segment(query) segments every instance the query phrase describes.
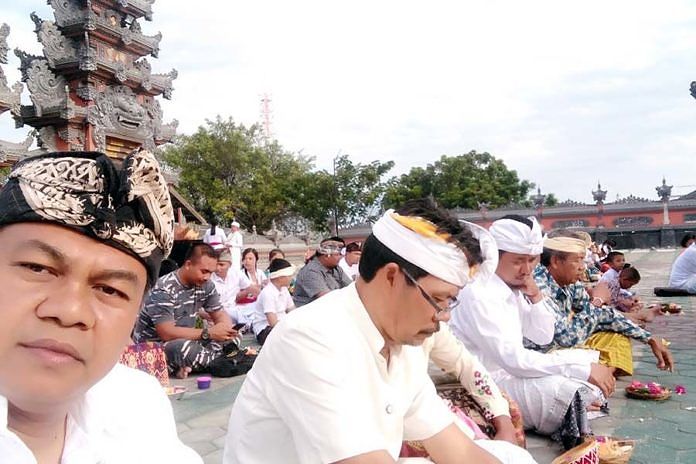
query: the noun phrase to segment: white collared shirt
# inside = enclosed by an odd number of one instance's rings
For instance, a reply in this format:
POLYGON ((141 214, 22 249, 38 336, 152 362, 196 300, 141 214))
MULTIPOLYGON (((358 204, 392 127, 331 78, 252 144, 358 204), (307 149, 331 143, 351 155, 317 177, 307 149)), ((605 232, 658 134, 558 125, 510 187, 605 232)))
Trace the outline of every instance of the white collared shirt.
POLYGON ((611 268, 605 272, 600 279, 600 282, 603 282, 618 281, 619 276, 619 272, 612 268, 611 268))
POLYGON ((259 295, 255 305, 255 309, 252 320, 252 326, 255 334, 257 335, 269 325, 266 314, 272 313, 276 315, 279 321, 285 316, 288 311, 294 308, 294 303, 290 294, 287 288, 283 287, 279 289, 270 281, 263 289, 259 295))
POLYGON ((211 280, 215 285, 216 289, 220 296, 220 302, 225 310, 235 321, 245 323, 248 321, 240 321, 236 306, 236 298, 240 290, 239 284, 240 278, 237 272, 230 268, 227 273, 226 277, 223 280, 216 272, 211 276, 211 280))
MULTIPOLYGON (((199 464, 203 461, 193 450, 182 444, 178 438, 170 402, 157 380, 146 373, 118 364, 106 376, 86 392, 82 400, 77 402, 69 412, 63 455, 60 464, 116 464, 129 463, 133 464, 163 462, 181 464, 199 464)), ((20 438, 7 428, 8 403, 6 397, 0 396, 0 462, 16 464, 36 464, 36 458, 20 438)))
MULTIPOLYGON (((669 282, 669 287, 683 288, 687 286, 689 281, 693 279, 696 275, 696 243, 693 243, 678 256, 674 262, 670 273, 669 282)), ((690 287, 688 290, 691 291, 690 287)))
POLYGON ((339 261, 339 265, 346 274, 350 278, 354 281, 359 273, 359 264, 357 263, 350 265, 347 262, 345 256, 339 261))
POLYGON ((354 283, 344 289, 336 290, 309 304, 292 312, 273 329, 246 380, 232 408, 223 460, 224 464, 241 463, 265 463, 304 464, 327 463, 378 450, 385 450, 396 460, 404 439, 428 439, 453 423, 453 416, 438 396, 427 374, 426 358, 421 347, 404 346, 391 351, 389 365, 380 352, 385 347, 385 341, 370 318, 357 293, 354 283))
POLYGON ((560 350, 549 353, 543 353, 523 348, 523 336, 538 344, 548 344, 553 338, 555 317, 551 309, 547 307, 544 300, 535 304, 530 304, 520 292, 511 290, 496 273, 489 280, 477 281, 461 290, 458 297, 460 303, 452 313, 450 325, 454 333, 472 353, 478 356, 496 381, 508 374, 519 378, 532 378, 555 374, 582 380, 588 379, 592 362, 596 362, 598 355, 596 351, 588 350, 560 350))

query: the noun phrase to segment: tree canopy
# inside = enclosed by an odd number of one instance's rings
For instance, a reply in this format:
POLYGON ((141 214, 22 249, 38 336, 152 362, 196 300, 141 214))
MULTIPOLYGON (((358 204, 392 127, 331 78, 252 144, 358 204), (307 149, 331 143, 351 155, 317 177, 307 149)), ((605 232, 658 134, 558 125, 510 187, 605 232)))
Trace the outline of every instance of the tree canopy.
POLYGON ((503 161, 486 152, 480 153, 473 151, 459 156, 443 156, 436 162, 425 167, 414 167, 410 172, 390 181, 384 197, 385 207, 392 207, 408 200, 432 195, 436 199, 446 208, 478 208, 479 204, 486 203, 488 208, 495 208, 514 203, 520 203, 525 200, 533 184, 526 180, 520 180, 515 170, 508 169, 503 161))
POLYGON ((164 150, 163 158, 165 162, 180 170, 180 186, 195 207, 211 219, 215 218, 223 224, 235 218, 249 228, 255 225, 259 233, 269 229, 274 219, 280 219, 290 212, 288 195, 292 194, 288 184, 309 173, 313 160, 287 152, 275 141, 268 142, 263 138, 261 129, 258 125, 246 126, 235 123, 232 119, 224 120, 218 116, 214 121, 209 120, 192 135, 179 136, 173 145, 164 150))
POLYGON ((211 220, 215 219, 223 225, 236 218, 248 230, 255 226, 259 234, 269 230, 275 220, 278 225, 286 221, 296 226, 298 218, 307 222, 308 227, 318 232, 328 231, 330 219, 337 215, 340 228, 368 220, 376 211, 385 188, 383 177, 393 166, 393 162, 353 163, 347 154, 335 159, 335 175, 325 170, 313 170, 313 159, 285 151, 277 142, 265 139, 258 124, 248 127, 218 116, 215 120, 209 120, 192 135, 178 136, 174 143, 163 151, 162 157, 165 162, 180 171, 179 186, 195 207, 211 220))

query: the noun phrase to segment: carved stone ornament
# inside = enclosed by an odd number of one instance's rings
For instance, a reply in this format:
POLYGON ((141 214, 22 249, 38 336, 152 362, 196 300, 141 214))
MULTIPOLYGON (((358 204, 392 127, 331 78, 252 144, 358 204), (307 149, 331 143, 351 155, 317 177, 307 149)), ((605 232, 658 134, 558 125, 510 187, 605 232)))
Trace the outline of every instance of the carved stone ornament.
POLYGON ((81 41, 78 53, 80 62, 79 69, 83 71, 97 71, 97 59, 96 52, 91 46, 90 48, 89 36, 87 32, 84 33, 85 39, 82 43, 81 41))
POLYGON ((67 82, 63 76, 56 76, 50 68, 47 59, 33 56, 16 49, 16 53, 21 61, 21 69, 24 81, 30 93, 30 98, 34 105, 34 112, 37 117, 41 117, 45 113, 57 111, 64 111, 67 107, 67 82))
POLYGON ((73 41, 63 36, 54 22, 41 20, 35 13, 31 13, 31 18, 34 22, 36 26, 36 32, 39 41, 43 46, 43 54, 48 60, 51 67, 56 67, 56 65, 68 62, 73 62, 77 60, 78 54, 76 47, 73 41))
POLYGON ((38 132, 37 143, 40 147, 48 151, 58 151, 58 147, 56 138, 58 135, 54 127, 52 126, 46 126, 41 128, 38 132))
POLYGON ((98 91, 93 84, 89 83, 82 83, 76 88, 76 93, 82 100, 87 101, 91 101, 95 99, 98 93, 98 91))
POLYGON ((9 50, 7 43, 7 39, 10 32, 10 28, 7 24, 3 23, 0 27, 0 64, 7 64, 7 57, 9 50))
MULTIPOLYGON (((22 84, 18 82, 10 88, 1 65, 0 67, 0 114, 9 109, 13 115, 19 115, 20 111, 20 98, 23 88, 22 84)), ((0 25, 0 64, 7 64, 7 56, 9 49, 7 41, 10 31, 10 27, 6 24, 0 25)))
POLYGON ((53 8, 56 24, 60 27, 64 27, 85 22, 87 12, 83 6, 83 2, 80 0, 48 0, 48 4, 53 8))
POLYGON ((637 226, 647 226, 653 223, 653 218, 648 216, 630 216, 626 217, 620 217, 616 218, 613 222, 616 227, 637 226))
POLYGON ((106 147, 106 135, 121 136, 141 142, 146 149, 154 149, 155 145, 154 140, 153 122, 146 108, 138 102, 135 94, 127 85, 110 87, 98 94, 95 100, 95 105, 91 107, 88 116, 88 122, 94 126, 93 138, 98 150, 104 151, 106 147))

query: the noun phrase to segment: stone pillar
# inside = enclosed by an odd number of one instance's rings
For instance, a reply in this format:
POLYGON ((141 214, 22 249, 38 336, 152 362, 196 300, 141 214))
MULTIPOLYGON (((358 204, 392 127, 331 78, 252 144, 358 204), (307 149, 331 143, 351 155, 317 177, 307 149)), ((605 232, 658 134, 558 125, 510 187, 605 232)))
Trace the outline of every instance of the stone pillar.
POLYGON ((676 235, 675 231, 673 227, 663 227, 660 231, 660 248, 671 248, 675 247, 677 242, 676 239, 676 235))

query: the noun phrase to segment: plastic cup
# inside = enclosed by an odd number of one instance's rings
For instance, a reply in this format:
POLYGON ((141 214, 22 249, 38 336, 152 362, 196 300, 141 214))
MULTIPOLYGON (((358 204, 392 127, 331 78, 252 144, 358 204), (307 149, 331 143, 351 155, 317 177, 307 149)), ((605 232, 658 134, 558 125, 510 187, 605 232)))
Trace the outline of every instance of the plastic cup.
POLYGON ((197 380, 198 389, 202 390, 210 388, 212 378, 208 376, 201 376, 203 377, 198 377, 197 380))

